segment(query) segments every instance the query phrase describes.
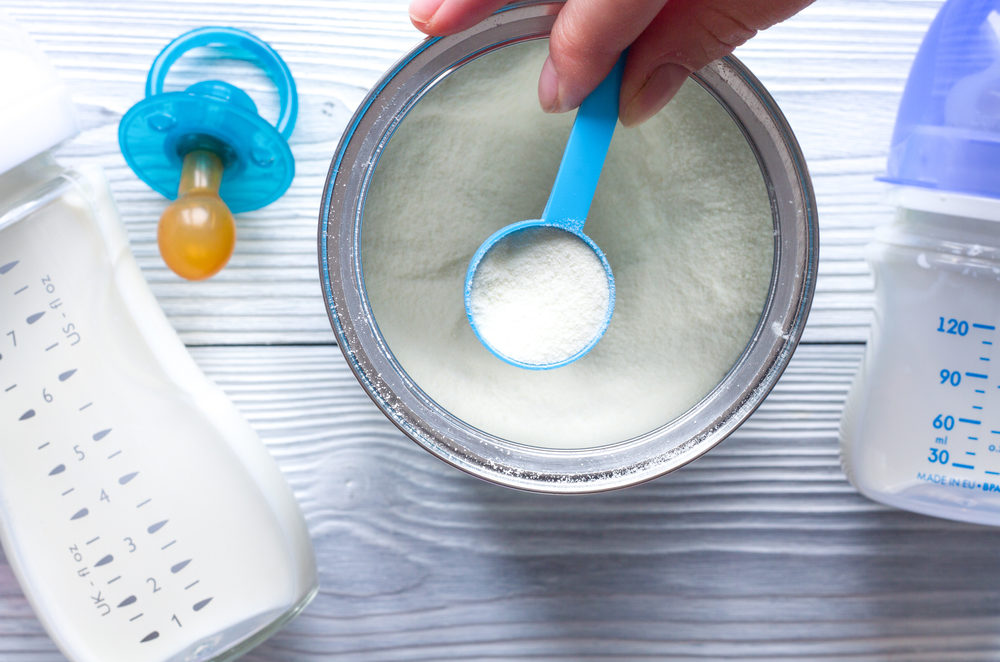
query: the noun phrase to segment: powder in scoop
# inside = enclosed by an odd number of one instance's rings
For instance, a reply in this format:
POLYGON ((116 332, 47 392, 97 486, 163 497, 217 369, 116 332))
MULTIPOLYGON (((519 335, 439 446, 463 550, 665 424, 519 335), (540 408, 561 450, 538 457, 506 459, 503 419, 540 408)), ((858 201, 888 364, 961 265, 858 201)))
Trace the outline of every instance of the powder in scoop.
POLYGON ((481 338, 497 352, 512 360, 531 365, 550 365, 570 359, 588 346, 602 330, 610 300, 610 285, 602 263, 591 247, 572 233, 553 227, 533 227, 508 235, 490 249, 477 266, 470 291, 469 309, 481 338))

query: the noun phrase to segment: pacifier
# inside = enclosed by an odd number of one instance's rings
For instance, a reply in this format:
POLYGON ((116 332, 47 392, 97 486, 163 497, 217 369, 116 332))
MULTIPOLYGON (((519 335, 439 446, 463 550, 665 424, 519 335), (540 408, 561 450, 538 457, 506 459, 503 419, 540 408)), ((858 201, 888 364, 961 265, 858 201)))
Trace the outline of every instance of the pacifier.
POLYGON ((126 113, 119 124, 119 144, 128 166, 150 187, 174 202, 165 209, 158 224, 157 243, 165 263, 177 274, 192 281, 208 278, 223 268, 232 254, 236 237, 233 213, 255 210, 277 200, 288 188, 294 176, 294 159, 287 143, 295 123, 298 106, 296 88, 290 70, 276 51, 252 34, 231 27, 204 27, 185 33, 168 44, 155 59, 147 77, 145 97, 126 113), (207 80, 193 84, 184 91, 163 92, 167 71, 183 54, 195 48, 210 46, 226 47, 250 55, 276 85, 281 106, 275 126, 261 118, 253 101, 243 90, 225 81, 207 80))

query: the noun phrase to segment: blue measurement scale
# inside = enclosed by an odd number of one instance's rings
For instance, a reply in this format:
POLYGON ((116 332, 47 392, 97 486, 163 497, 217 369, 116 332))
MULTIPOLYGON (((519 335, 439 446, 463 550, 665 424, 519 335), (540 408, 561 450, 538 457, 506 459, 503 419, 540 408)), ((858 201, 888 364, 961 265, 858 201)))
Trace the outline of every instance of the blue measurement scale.
POLYGON ((939 316, 935 332, 943 338, 939 341, 954 344, 956 351, 951 356, 961 357, 963 365, 949 365, 940 369, 937 376, 938 385, 948 395, 942 400, 950 405, 949 410, 937 413, 931 421, 933 443, 928 449, 926 460, 934 475, 920 474, 919 478, 952 486, 1000 493, 1000 417, 991 417, 989 405, 1000 396, 1000 380, 992 367, 994 342, 1000 341, 996 324, 939 316), (941 473, 944 468, 952 470, 941 473))
MULTIPOLYGON (((849 477, 862 492, 877 500, 910 510, 988 524, 1000 517, 1000 355, 994 350, 1000 343, 1000 322, 986 312, 993 307, 962 300, 968 286, 936 270, 919 267, 920 257, 903 270, 893 257, 885 260, 894 266, 877 272, 886 284, 878 301, 878 315, 866 357, 847 404, 842 427, 844 465, 849 477), (911 288, 904 292, 902 282, 911 288)), ((911 255, 907 250, 887 246, 885 255, 911 255)), ((989 280, 979 284, 988 289, 989 280)))

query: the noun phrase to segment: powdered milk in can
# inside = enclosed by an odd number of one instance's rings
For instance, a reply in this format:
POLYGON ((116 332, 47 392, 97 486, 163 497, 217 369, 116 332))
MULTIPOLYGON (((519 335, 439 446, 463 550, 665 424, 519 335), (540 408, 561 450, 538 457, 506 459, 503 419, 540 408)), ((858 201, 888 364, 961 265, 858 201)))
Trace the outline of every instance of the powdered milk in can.
POLYGON ((331 323, 348 363, 372 399, 396 426, 434 455, 474 475, 507 486, 553 493, 591 492, 627 486, 667 473, 702 455, 736 429, 763 400, 787 364, 802 332, 814 290, 818 253, 818 228, 812 187, 795 138, 770 96, 738 59, 725 58, 696 73, 664 111, 637 129, 617 129, 587 223, 587 232, 603 249, 616 276, 616 307, 608 331, 591 353, 573 364, 547 371, 529 371, 503 363, 479 344, 465 318, 462 283, 470 257, 486 236, 512 221, 538 217, 550 190, 573 115, 548 115, 539 110, 534 88, 559 2, 526 2, 510 6, 476 27, 450 37, 428 39, 392 68, 372 90, 349 124, 333 160, 321 208, 319 244, 321 278, 331 323))

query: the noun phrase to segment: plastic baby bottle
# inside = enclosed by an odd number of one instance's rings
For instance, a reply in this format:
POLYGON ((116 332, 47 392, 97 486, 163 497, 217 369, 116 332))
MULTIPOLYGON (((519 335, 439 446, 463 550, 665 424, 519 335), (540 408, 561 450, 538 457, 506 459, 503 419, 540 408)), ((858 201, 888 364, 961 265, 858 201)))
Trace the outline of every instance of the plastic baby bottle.
POLYGON ((875 279, 875 318, 863 363, 849 396, 841 426, 842 462, 849 479, 867 497, 893 506, 942 517, 987 524, 1000 524, 1000 0, 951 0, 942 6, 917 55, 901 102, 886 174, 898 210, 893 224, 879 230, 868 252, 875 279))
POLYGON ((0 105, 0 442, 0 539, 7 559, 37 615, 66 657, 77 662, 184 661, 230 659, 257 643, 302 609, 316 591, 316 569, 307 529, 289 486, 256 435, 224 394, 201 373, 158 306, 132 256, 105 181, 99 171, 64 169, 48 151, 77 132, 69 98, 40 51, 0 14, 0 84, 6 101, 0 105))

